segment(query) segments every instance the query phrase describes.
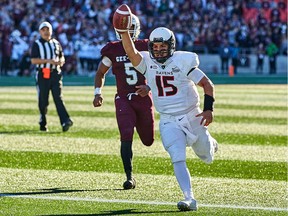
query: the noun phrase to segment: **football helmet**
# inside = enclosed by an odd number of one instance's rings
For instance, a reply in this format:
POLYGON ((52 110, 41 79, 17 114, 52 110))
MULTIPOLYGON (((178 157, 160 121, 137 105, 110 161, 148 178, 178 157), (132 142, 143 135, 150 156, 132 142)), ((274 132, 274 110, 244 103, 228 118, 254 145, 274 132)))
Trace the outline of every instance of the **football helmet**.
MULTIPOLYGON (((140 23, 139 19, 136 15, 132 14, 132 24, 130 29, 129 30, 129 34, 130 34, 133 41, 137 39, 138 39, 139 35, 141 31, 140 27, 140 23)), ((116 37, 119 40, 121 40, 121 36, 115 29, 116 37)))
POLYGON ((158 62, 162 64, 169 58, 174 54, 176 47, 176 42, 175 37, 173 32, 167 28, 163 27, 158 27, 152 31, 149 37, 148 49, 150 54, 150 57, 158 62), (155 54, 153 50, 153 44, 156 43, 160 43, 158 42, 167 43, 168 45, 168 55, 164 57, 155 57, 155 54))

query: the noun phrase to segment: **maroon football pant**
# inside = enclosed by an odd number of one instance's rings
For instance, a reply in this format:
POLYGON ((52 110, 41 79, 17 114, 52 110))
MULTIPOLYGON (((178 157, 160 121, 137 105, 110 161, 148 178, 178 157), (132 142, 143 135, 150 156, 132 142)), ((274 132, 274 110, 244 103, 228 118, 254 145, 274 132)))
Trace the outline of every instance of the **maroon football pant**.
POLYGON ((121 97, 116 94, 115 99, 116 116, 119 130, 120 136, 121 141, 132 141, 133 139, 134 129, 136 126, 136 130, 141 140, 144 145, 149 146, 153 144, 154 138, 154 112, 151 98, 149 96, 143 97, 135 95, 129 101, 127 97, 121 97))

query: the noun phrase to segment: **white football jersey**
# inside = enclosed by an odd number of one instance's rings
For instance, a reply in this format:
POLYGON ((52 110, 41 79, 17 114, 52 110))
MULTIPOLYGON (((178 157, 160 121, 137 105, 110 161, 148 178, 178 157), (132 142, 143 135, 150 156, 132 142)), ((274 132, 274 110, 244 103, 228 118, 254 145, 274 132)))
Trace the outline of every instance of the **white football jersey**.
POLYGON ((150 57, 149 52, 142 50, 141 54, 143 58, 140 64, 135 68, 146 77, 148 86, 150 86, 153 98, 154 106, 159 113, 176 115, 185 113, 199 106, 200 104, 199 96, 196 85, 205 75, 202 71, 198 69, 199 63, 198 55, 196 53, 181 51, 177 51, 163 64, 158 63, 150 57), (197 70, 193 69, 197 68, 197 70))

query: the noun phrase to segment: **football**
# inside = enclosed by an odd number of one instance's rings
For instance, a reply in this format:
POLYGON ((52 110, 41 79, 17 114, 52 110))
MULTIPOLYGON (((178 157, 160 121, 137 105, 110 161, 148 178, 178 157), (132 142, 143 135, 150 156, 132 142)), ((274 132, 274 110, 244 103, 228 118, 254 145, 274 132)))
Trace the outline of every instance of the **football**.
POLYGON ((127 32, 131 26, 132 24, 132 14, 130 9, 128 5, 124 4, 123 4, 119 6, 114 13, 113 18, 113 25, 116 31, 120 33, 123 32, 127 32))

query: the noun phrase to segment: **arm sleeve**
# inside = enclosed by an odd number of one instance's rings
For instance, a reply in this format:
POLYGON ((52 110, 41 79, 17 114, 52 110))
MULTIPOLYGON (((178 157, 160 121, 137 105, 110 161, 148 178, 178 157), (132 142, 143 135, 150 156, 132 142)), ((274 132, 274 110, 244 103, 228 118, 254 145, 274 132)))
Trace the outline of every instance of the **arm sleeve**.
POLYGON ((145 75, 147 68, 147 66, 145 62, 145 59, 141 53, 140 54, 142 55, 142 59, 140 63, 138 64, 140 65, 135 66, 135 69, 141 73, 141 74, 145 75))
POLYGON ((194 83, 198 84, 201 79, 205 76, 206 76, 202 70, 201 70, 198 67, 190 69, 193 70, 189 73, 188 74, 188 78, 192 80, 194 83))
POLYGON ((102 62, 105 66, 110 67, 112 66, 112 62, 108 57, 104 56, 102 59, 102 62))
POLYGON ((59 55, 60 61, 65 62, 65 58, 64 54, 63 49, 60 43, 59 44, 60 50, 60 54, 59 55))
POLYGON ((36 42, 34 42, 32 46, 31 52, 30 55, 31 53, 31 58, 39 58, 40 56, 40 54, 38 46, 36 42))

